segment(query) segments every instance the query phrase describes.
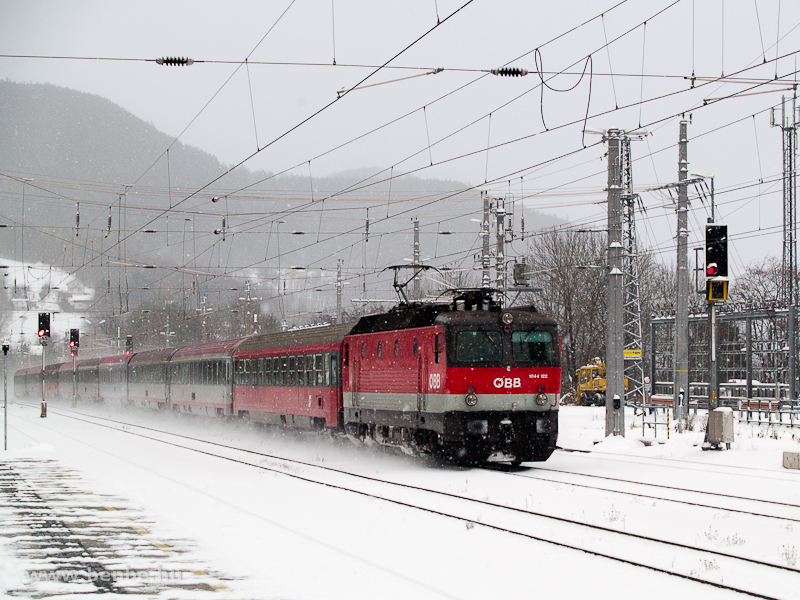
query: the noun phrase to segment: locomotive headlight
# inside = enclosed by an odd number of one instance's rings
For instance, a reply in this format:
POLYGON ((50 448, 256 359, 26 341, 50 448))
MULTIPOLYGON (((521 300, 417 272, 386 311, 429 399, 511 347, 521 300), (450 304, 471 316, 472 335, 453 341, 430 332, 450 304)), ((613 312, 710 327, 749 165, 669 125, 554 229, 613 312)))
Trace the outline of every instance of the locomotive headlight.
POLYGON ((474 406, 478 403, 478 399, 477 395, 473 393, 470 393, 466 395, 465 399, 465 403, 469 406, 474 406))
POLYGON ((503 324, 508 325, 512 324, 513 320, 513 315, 507 312, 502 315, 501 319, 503 324))
POLYGON ((544 406, 548 403, 548 399, 546 394, 542 393, 538 393, 535 398, 536 404, 540 406, 544 406))

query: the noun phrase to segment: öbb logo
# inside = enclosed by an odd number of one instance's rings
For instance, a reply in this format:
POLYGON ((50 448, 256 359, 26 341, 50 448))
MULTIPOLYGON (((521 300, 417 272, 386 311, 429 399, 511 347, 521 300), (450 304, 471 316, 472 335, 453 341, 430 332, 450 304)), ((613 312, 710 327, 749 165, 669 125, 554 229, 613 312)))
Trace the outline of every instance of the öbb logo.
POLYGON ((508 388, 506 389, 515 388, 521 388, 521 378, 499 378, 494 379, 493 383, 496 388, 508 388))

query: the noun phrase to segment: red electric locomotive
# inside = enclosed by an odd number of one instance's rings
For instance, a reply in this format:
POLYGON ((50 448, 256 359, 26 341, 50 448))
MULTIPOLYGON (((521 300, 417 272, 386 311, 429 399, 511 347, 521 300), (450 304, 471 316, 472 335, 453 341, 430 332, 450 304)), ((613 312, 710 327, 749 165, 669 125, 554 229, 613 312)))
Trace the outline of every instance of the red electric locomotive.
POLYGON ((402 305, 388 313, 362 318, 344 340, 343 416, 346 430, 353 435, 372 438, 381 443, 408 444, 427 451, 440 452, 459 462, 481 462, 493 456, 517 463, 526 460, 546 460, 555 449, 561 372, 556 321, 538 314, 532 307, 501 310, 484 291, 458 295, 450 305, 402 305))

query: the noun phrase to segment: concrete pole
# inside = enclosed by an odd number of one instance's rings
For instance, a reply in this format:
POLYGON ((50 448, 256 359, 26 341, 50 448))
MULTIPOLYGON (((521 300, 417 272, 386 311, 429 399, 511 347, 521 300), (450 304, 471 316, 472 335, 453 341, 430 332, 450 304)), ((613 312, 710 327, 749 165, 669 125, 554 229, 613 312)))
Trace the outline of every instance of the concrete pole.
POLYGON ((609 129, 606 135, 608 146, 608 279, 608 309, 606 359, 606 435, 625 435, 624 416, 625 405, 624 376, 624 315, 623 292, 623 268, 621 180, 621 131, 617 129, 609 129))
MULTIPOLYGON (((499 201, 496 210, 496 278, 496 288, 501 292, 505 289, 506 283, 504 248, 505 234, 505 221, 506 213, 505 208, 500 206, 499 201)), ((501 293, 499 300, 502 305, 503 298, 501 293)))
POLYGON ((709 346, 710 350, 709 359, 709 377, 708 400, 708 408, 709 414, 719 406, 719 375, 717 355, 718 346, 717 325, 717 316, 716 305, 713 301, 708 303, 709 323, 709 346))
POLYGON ((252 326, 253 320, 252 315, 251 292, 251 288, 249 280, 246 284, 246 293, 245 328, 245 335, 250 335, 252 331, 252 326))
MULTIPOLYGON (((420 259, 419 222, 416 217, 413 222, 414 230, 413 259, 413 263, 415 268, 421 265, 420 259)), ((420 287, 420 278, 418 273, 414 278, 413 294, 414 300, 418 300, 421 294, 420 287)))
POLYGON ((7 439, 8 421, 7 411, 8 403, 7 380, 7 355, 9 347, 8 345, 3 345, 4 363, 4 450, 7 451, 8 449, 7 439))
POLYGON ((482 261, 481 259, 483 273, 482 276, 482 287, 487 288, 491 287, 490 262, 490 219, 491 203, 489 197, 488 192, 482 191, 483 203, 483 218, 481 234, 482 236, 482 261))
POLYGON ((789 307, 788 323, 789 371, 789 400, 793 402, 797 399, 796 370, 796 313, 797 307, 793 305, 789 307))
POLYGON ((341 325, 342 319, 342 290, 343 286, 342 277, 342 261, 340 258, 337 262, 337 274, 336 291, 337 295, 336 310, 336 323, 341 325))
POLYGON ((685 182, 688 177, 688 167, 687 150, 688 142, 687 121, 683 119, 680 123, 679 146, 679 177, 677 219, 677 251, 675 343, 674 362, 674 414, 679 423, 679 431, 683 430, 683 419, 689 399, 689 328, 688 311, 689 289, 688 250, 688 186, 685 182))

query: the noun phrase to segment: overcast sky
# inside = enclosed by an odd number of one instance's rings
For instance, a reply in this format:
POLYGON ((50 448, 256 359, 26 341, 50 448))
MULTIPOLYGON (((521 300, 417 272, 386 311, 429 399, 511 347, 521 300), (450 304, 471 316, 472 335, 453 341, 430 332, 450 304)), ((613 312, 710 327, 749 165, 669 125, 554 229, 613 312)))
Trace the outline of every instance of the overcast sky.
MULTIPOLYGON (((581 135, 588 104, 589 127, 647 128, 651 135, 633 144, 634 182, 641 190, 677 180, 678 114, 690 118, 689 169, 715 175, 719 219, 731 225, 733 274, 749 262, 781 254, 781 133, 770 127, 768 111, 791 86, 719 81, 720 76, 794 80, 800 40, 800 3, 776 0, 695 0, 568 0, 556 1, 442 0, 399 1, 311 0, 200 2, 56 2, 4 0, 0 5, 0 55, 0 77, 19 82, 51 83, 105 97, 170 135, 209 152, 228 165, 237 164, 261 148, 244 166, 276 172, 298 165, 297 174, 326 174, 359 167, 390 169, 393 176, 417 169, 417 176, 456 179, 504 194, 525 196, 529 205, 589 227, 605 226, 605 149, 597 135, 581 135), (375 70, 361 65, 381 65, 400 53, 388 66, 422 69, 382 69, 366 85, 445 68, 442 72, 351 92, 330 106, 338 90, 350 88, 375 70), (25 58, 21 55, 140 59, 185 55, 199 62, 189 68, 164 67, 151 62, 25 58), (480 72, 506 64, 532 71, 521 78, 498 77, 480 72), (547 81, 551 87, 572 91, 541 90, 537 64, 546 73, 570 71, 547 81), (322 157, 317 156, 404 115, 409 116, 322 157), (704 100, 758 93, 704 104, 704 100), (696 74, 695 90, 687 77, 696 74)), ((639 231, 645 244, 659 251, 664 261, 674 261, 675 216, 665 192, 643 192, 639 231)), ((694 201, 690 245, 699 245, 708 208, 694 201)))

